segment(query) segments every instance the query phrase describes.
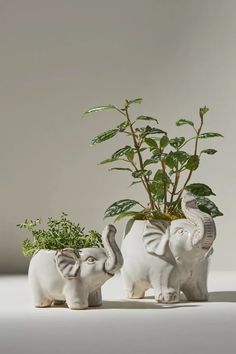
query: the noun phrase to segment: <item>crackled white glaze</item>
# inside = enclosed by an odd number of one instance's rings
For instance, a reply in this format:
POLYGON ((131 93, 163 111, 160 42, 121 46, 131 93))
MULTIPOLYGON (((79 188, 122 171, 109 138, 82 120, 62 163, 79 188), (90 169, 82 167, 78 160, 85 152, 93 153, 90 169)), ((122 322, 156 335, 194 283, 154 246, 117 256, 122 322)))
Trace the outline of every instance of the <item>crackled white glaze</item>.
POLYGON ((196 199, 190 193, 186 193, 182 200, 182 209, 186 219, 180 219, 170 222, 163 220, 148 221, 138 220, 130 220, 127 224, 122 245, 122 252, 124 259, 124 264, 122 269, 122 273, 125 290, 128 298, 142 298, 149 287, 155 289, 155 298, 158 302, 169 303, 179 302, 180 292, 181 290, 188 300, 197 301, 205 301, 208 299, 207 280, 209 257, 213 251, 212 245, 216 235, 215 225, 213 219, 207 214, 200 211, 197 206, 196 199))
POLYGON ((104 230, 102 236, 105 249, 101 248, 85 248, 78 250, 67 248, 58 251, 50 250, 41 250, 32 257, 29 268, 29 280, 32 290, 34 303, 35 307, 46 307, 50 306, 54 303, 63 302, 65 301, 70 309, 84 309, 90 306, 100 306, 102 302, 101 291, 101 286, 122 266, 123 260, 121 253, 115 241, 116 228, 112 225, 108 225, 104 230))

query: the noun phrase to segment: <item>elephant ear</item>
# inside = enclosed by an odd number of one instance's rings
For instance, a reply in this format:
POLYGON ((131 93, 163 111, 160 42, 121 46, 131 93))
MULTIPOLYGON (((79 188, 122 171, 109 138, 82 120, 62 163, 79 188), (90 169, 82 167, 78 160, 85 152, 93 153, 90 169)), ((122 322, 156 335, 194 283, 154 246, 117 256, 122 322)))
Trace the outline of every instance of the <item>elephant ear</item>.
POLYGON ((68 279, 72 279, 76 277, 78 273, 80 266, 80 257, 78 252, 71 248, 66 248, 61 250, 56 253, 55 258, 56 266, 59 272, 64 278, 68 279))
POLYGON ((153 254, 160 256, 164 256, 166 253, 168 243, 169 239, 169 230, 170 222, 163 220, 160 220, 156 221, 147 221, 145 227, 143 236, 143 240, 145 248, 148 253, 153 254))

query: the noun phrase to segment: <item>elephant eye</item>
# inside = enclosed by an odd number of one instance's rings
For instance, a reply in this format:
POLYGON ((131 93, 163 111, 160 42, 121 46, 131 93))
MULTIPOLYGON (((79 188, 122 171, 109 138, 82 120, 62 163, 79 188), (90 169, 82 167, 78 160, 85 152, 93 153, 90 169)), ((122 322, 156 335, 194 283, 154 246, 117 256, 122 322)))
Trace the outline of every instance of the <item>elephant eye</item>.
POLYGON ((95 258, 90 256, 91 257, 88 257, 86 261, 88 262, 86 263, 92 264, 96 262, 96 259, 95 258))

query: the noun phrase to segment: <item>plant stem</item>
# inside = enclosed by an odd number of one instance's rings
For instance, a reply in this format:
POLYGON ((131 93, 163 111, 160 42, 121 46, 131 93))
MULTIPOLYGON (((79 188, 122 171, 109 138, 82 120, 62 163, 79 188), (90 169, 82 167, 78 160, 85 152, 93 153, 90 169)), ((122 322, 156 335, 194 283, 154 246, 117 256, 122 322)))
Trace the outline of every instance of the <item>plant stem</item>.
POLYGON ((164 206, 163 210, 165 214, 167 207, 167 191, 166 176, 166 168, 165 163, 162 159, 161 164, 163 172, 163 181, 164 197, 164 206))
MULTIPOLYGON (((130 129, 134 145, 135 148, 137 152, 140 166, 140 168, 143 172, 144 170, 144 166, 141 153, 140 151, 140 147, 136 139, 135 131, 134 131, 132 123, 129 116, 128 110, 128 106, 126 103, 125 109, 126 117, 129 124, 130 129)), ((155 204, 152 198, 151 190, 150 189, 149 182, 147 176, 143 176, 143 179, 141 178, 142 181, 148 194, 150 205, 151 210, 154 210, 155 208, 155 204)))
POLYGON ((117 107, 116 106, 116 110, 122 114, 122 115, 126 116, 125 112, 120 109, 117 107))
POLYGON ((178 170, 178 164, 177 166, 177 170, 175 175, 175 179, 173 189, 171 193, 170 204, 170 206, 173 202, 174 197, 178 186, 180 176, 180 172, 178 170))
MULTIPOLYGON (((170 210, 173 211, 175 209, 179 202, 181 198, 183 192, 188 183, 192 176, 194 170, 195 169, 191 168, 188 175, 186 180, 183 186, 179 192, 178 196, 176 200, 172 209, 170 210)), ((195 142, 194 151, 194 156, 197 156, 197 151, 199 139, 200 134, 203 124, 203 119, 201 116, 201 123, 199 129, 198 128, 195 142)))
MULTIPOLYGON (((131 163, 131 164, 134 168, 137 172, 138 170, 138 169, 135 163, 133 162, 135 161, 129 160, 124 160, 127 161, 130 163, 131 163)), ((147 192, 148 192, 147 187, 144 180, 143 181, 143 177, 140 177, 141 181, 147 192)))

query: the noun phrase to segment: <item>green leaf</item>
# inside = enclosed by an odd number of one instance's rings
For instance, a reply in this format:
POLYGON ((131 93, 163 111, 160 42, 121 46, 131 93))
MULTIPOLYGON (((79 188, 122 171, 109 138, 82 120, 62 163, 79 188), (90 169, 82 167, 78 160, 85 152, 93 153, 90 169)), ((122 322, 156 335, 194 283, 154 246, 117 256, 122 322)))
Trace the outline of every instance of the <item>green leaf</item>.
POLYGON ((163 134, 167 135, 168 134, 164 131, 160 129, 151 127, 149 126, 148 125, 145 129, 141 128, 139 129, 141 132, 140 136, 143 138, 147 136, 147 135, 158 134, 163 134))
POLYGON ((167 185, 170 185, 172 183, 171 180, 166 173, 162 172, 164 171, 160 169, 158 170, 157 171, 154 176, 153 181, 156 182, 162 181, 163 182, 165 181, 167 185))
POLYGON ((127 145, 128 146, 126 146, 122 148, 121 148, 114 153, 113 152, 112 159, 117 159, 122 156, 131 151, 132 151, 132 147, 127 145))
POLYGON ((99 165, 110 163, 117 161, 117 159, 113 158, 115 159, 111 158, 107 158, 109 159, 106 159, 100 162, 99 165))
POLYGON ((166 184, 167 188, 171 183, 171 181, 167 174, 162 171, 164 170, 158 170, 155 175, 150 185, 151 189, 151 191, 155 199, 155 200, 162 201, 164 198, 164 184, 166 184))
POLYGON ((192 121, 184 119, 179 119, 176 123, 177 126, 188 125, 190 125, 194 127, 194 123, 192 121))
POLYGON ((126 121, 125 121, 121 123, 117 126, 117 129, 119 129, 119 131, 124 131, 129 125, 130 124, 126 121))
POLYGON ((222 137, 224 136, 218 133, 210 132, 206 132, 208 133, 203 133, 199 135, 199 138, 203 139, 210 138, 218 137, 222 137))
POLYGON ((160 180, 162 181, 163 179, 162 175, 163 177, 163 170, 159 169, 158 169, 155 174, 153 178, 153 182, 155 179, 156 182, 160 180))
POLYGON ((78 249, 86 247, 102 247, 102 242, 101 235, 95 231, 92 230, 85 233, 84 229, 79 223, 75 223, 71 221, 67 218, 67 214, 62 213, 60 219, 54 219, 49 216, 47 223, 47 227, 44 229, 39 228, 39 219, 32 221, 34 220, 25 221, 25 223, 19 225, 19 227, 24 228, 32 234, 32 240, 26 239, 23 243, 23 254, 26 256, 32 256, 33 254, 41 249, 48 249, 53 250, 65 248, 73 248, 78 249))
POLYGON ((132 148, 131 150, 126 152, 125 155, 129 161, 133 161, 134 157, 134 151, 132 148))
POLYGON ((141 104, 143 100, 142 98, 138 98, 131 100, 127 100, 129 106, 130 105, 135 103, 136 104, 141 104))
POLYGON ((112 167, 114 168, 110 168, 109 171, 117 170, 128 171, 133 172, 132 169, 128 168, 118 167, 112 167))
POLYGON ((185 187, 186 191, 187 190, 196 196, 202 196, 202 197, 206 196, 215 195, 215 194, 210 187, 205 184, 201 183, 194 183, 185 187))
POLYGON ((156 158, 161 161, 165 161, 167 154, 168 153, 160 153, 160 151, 158 150, 153 150, 153 154, 151 158, 156 158))
POLYGON ((166 155, 165 160, 166 163, 168 167, 172 169, 174 168, 178 169, 179 168, 178 163, 182 166, 188 159, 189 157, 189 153, 188 155, 185 151, 181 151, 182 150, 178 151, 174 151, 176 152, 170 151, 170 153, 166 155))
POLYGON ((124 200, 120 200, 114 203, 107 208, 104 215, 105 218, 110 217, 121 214, 122 213, 130 209, 135 205, 139 204, 140 206, 140 203, 134 200, 126 199, 122 199, 124 200))
POLYGON ((114 221, 117 222, 115 221, 119 221, 126 217, 138 217, 140 214, 140 212, 136 211, 126 211, 122 213, 117 217, 116 218, 114 221))
POLYGON ((203 151, 202 149, 201 154, 204 153, 211 155, 215 154, 217 151, 218 150, 212 149, 206 149, 204 150, 203 151))
POLYGON ((148 166, 148 165, 157 163, 161 160, 157 157, 159 156, 155 156, 155 157, 145 160, 143 166, 144 164, 144 167, 148 166))
POLYGON ((175 153, 172 151, 171 150, 169 154, 167 154, 167 157, 166 155, 165 159, 166 164, 170 169, 177 168, 178 160, 179 159, 176 159, 175 153))
POLYGON ((147 145, 152 149, 158 149, 158 145, 156 141, 154 139, 150 138, 145 138, 144 140, 147 145))
POLYGON ((176 149, 177 149, 185 142, 185 138, 183 137, 175 137, 177 138, 170 139, 169 144, 170 142, 170 145, 176 149))
POLYGON ((218 216, 222 216, 223 214, 218 208, 215 204, 214 202, 213 202, 209 199, 205 197, 197 197, 197 200, 198 208, 202 211, 212 216, 213 218, 218 216))
POLYGON ((163 136, 162 137, 160 141, 160 146, 163 150, 169 143, 169 138, 165 135, 163 136))
POLYGON ((112 129, 110 130, 109 130, 100 134, 94 138, 93 139, 91 142, 91 145, 94 145, 98 143, 101 143, 107 140, 112 138, 117 134, 119 130, 117 129, 112 129))
POLYGON ((132 174, 133 177, 136 178, 140 178, 145 176, 149 176, 153 173, 152 172, 151 170, 136 170, 138 171, 134 171, 132 174))
POLYGON ((182 165, 188 160, 189 156, 190 155, 186 152, 181 150, 174 152, 174 154, 176 157, 179 163, 182 165))
POLYGON ((88 114, 101 111, 109 109, 118 109, 118 107, 114 105, 108 104, 110 105, 104 105, 98 106, 91 108, 85 112, 84 111, 83 116, 87 115, 88 114))
POLYGON ((209 110, 209 107, 208 109, 205 105, 204 107, 199 109, 199 113, 201 120, 202 120, 204 116, 209 110))
POLYGON ((136 120, 151 121, 155 121, 158 125, 158 120, 155 118, 149 116, 141 115, 137 117, 136 120))
POLYGON ((198 168, 199 164, 199 156, 195 155, 191 155, 193 156, 190 156, 185 166, 186 169, 191 170, 196 170, 198 168))

